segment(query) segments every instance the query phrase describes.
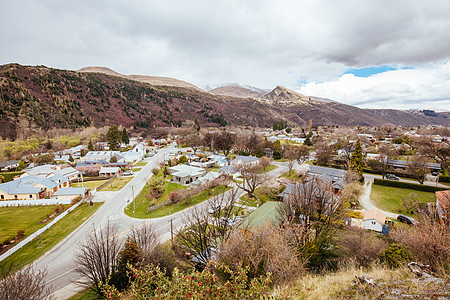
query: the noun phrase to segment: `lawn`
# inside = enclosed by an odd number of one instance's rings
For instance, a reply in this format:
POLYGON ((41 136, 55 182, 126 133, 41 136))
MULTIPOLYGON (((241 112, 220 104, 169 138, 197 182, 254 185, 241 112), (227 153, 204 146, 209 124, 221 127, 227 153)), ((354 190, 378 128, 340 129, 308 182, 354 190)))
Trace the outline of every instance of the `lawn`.
POLYGON ((266 167, 264 171, 264 173, 267 173, 274 170, 278 168, 278 166, 276 165, 270 165, 266 167))
POLYGON ((68 300, 99 300, 106 299, 99 296, 92 290, 88 288, 86 288, 74 295, 67 299, 68 300))
POLYGON ((294 169, 291 171, 291 175, 289 177, 289 172, 287 172, 280 176, 282 177, 290 179, 298 180, 300 178, 301 174, 296 172, 294 169))
POLYGON ((22 248, 1 262, 8 263, 21 264, 25 265, 34 261, 52 248, 79 226, 97 210, 103 203, 96 203, 92 206, 90 206, 86 203, 82 204, 73 211, 60 220, 50 228, 43 233, 40 238, 37 238, 30 242, 22 248))
POLYGON ((134 178, 132 176, 128 176, 126 177, 117 177, 109 184, 104 187, 101 191, 118 191, 122 188, 134 178))
MULTIPOLYGON (((142 190, 137 196, 135 200, 135 212, 133 215, 133 203, 130 203, 125 209, 125 214, 131 217, 138 218, 149 218, 149 214, 147 213, 147 209, 150 199, 146 195, 149 193, 147 185, 142 190)), ((165 191, 158 200, 158 204, 166 200, 171 192, 180 189, 185 189, 188 187, 182 185, 167 181, 166 180, 164 187, 165 187, 165 191)))
POLYGON ((0 208, 0 242, 3 242, 5 239, 15 237, 18 230, 23 230, 27 236, 46 225, 46 223, 40 225, 39 222, 45 219, 48 215, 52 214, 56 205, 50 206, 10 207, 4 207, 0 208))
POLYGON ((147 165, 147 162, 140 162, 136 164, 135 167, 142 167, 147 165))
MULTIPOLYGON (((103 180, 89 181, 84 182, 84 186, 90 189, 91 190, 93 190, 107 181, 107 179, 103 180)), ((82 183, 80 182, 75 182, 70 185, 72 187, 81 187, 82 185, 82 183)))
POLYGON ((391 187, 376 185, 372 185, 372 189, 370 197, 376 206, 381 209, 387 211, 401 214, 412 215, 407 213, 401 202, 401 196, 411 193, 415 193, 417 195, 416 198, 421 203, 435 202, 436 200, 435 193, 412 190, 413 189, 391 187))
POLYGON ((18 171, 20 172, 1 172, 0 175, 4 176, 4 181, 2 182, 7 182, 12 181, 15 176, 18 176, 24 173, 23 171, 18 171))
POLYGON ((133 172, 137 172, 141 170, 143 168, 133 168, 132 170, 133 172))

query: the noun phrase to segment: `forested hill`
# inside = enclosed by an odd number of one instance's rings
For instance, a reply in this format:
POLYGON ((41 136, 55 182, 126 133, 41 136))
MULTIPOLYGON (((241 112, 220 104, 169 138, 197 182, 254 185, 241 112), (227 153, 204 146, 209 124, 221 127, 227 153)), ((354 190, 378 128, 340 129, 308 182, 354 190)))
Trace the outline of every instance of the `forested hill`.
POLYGON ((215 95, 196 89, 167 86, 153 86, 146 83, 100 73, 81 72, 53 69, 42 66, 23 66, 16 64, 0 65, 0 132, 2 137, 14 139, 20 130, 60 128, 76 128, 86 126, 101 126, 115 124, 145 128, 151 128, 155 126, 180 126, 184 121, 197 119, 204 126, 245 125, 265 127, 272 125, 274 121, 283 119, 289 123, 300 125, 307 124, 311 118, 315 125, 360 125, 371 126, 389 123, 405 125, 448 124, 449 120, 446 115, 426 116, 420 113, 412 113, 400 111, 388 111, 384 112, 365 110, 335 102, 317 101, 311 98, 307 101, 296 101, 295 95, 278 87, 273 91, 278 90, 277 97, 268 99, 238 98, 215 95), (282 96, 288 94, 290 98, 287 102, 282 96), (396 115, 395 119, 391 118, 392 114, 396 115))

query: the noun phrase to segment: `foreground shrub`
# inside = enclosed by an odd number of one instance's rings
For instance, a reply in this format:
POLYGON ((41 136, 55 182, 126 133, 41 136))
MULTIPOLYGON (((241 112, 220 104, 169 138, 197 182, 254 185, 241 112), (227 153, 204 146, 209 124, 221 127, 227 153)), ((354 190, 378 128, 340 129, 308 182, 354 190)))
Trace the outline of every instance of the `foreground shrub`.
POLYGON ((290 245, 286 236, 287 232, 279 229, 273 226, 261 226, 251 231, 247 230, 242 230, 236 231, 229 236, 225 243, 222 244, 218 252, 218 260, 229 267, 236 272, 243 266, 248 267, 249 271, 248 277, 255 278, 270 272, 275 284, 278 284, 290 281, 300 275, 304 273, 303 263, 298 258, 296 254, 296 248, 290 245))
POLYGON ((423 217, 417 225, 400 228, 397 228, 390 233, 391 238, 398 243, 407 246, 413 259, 414 259, 425 264, 429 264, 433 270, 442 273, 446 273, 450 268, 450 235, 449 224, 431 217, 423 217))
POLYGON ((391 268, 398 268, 404 263, 410 260, 411 258, 410 254, 408 252, 405 248, 398 244, 391 244, 380 256, 380 260, 384 263, 391 268))
POLYGON ((250 279, 248 276, 248 269, 241 268, 236 272, 222 265, 214 266, 210 264, 203 272, 193 271, 185 273, 175 268, 171 277, 166 277, 164 272, 157 267, 149 265, 142 269, 131 268, 132 273, 129 275, 135 278, 127 292, 121 293, 111 285, 102 285, 103 292, 107 299, 261 299, 268 298, 271 280, 269 276, 250 279), (218 270, 229 275, 229 280, 225 281, 214 273, 218 270))

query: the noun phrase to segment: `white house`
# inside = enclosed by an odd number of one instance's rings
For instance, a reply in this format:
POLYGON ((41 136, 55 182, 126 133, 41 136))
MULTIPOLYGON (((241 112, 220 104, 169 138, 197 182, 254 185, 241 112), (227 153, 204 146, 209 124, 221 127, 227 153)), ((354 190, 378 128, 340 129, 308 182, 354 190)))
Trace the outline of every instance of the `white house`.
POLYGON ((364 224, 364 229, 373 230, 378 232, 382 232, 383 225, 385 224, 386 219, 386 215, 381 211, 377 209, 369 209, 371 210, 366 210, 362 211, 363 218, 364 224))
POLYGON ((120 175, 121 171, 122 170, 118 167, 102 167, 99 172, 99 176, 108 177, 110 177, 116 175, 120 175))
POLYGON ((206 171, 202 168, 194 167, 195 166, 180 165, 176 165, 178 166, 170 167, 168 168, 168 172, 173 176, 172 181, 177 183, 184 184, 189 184, 194 181, 205 175, 206 171))
POLYGON ((66 188, 62 188, 57 191, 54 195, 55 198, 62 201, 67 200, 71 201, 71 200, 76 198, 80 196, 85 197, 89 196, 90 192, 89 188, 83 187, 76 188, 70 187, 66 188))
POLYGON ((20 178, 24 178, 28 176, 35 176, 41 178, 50 178, 56 175, 64 176, 71 182, 79 177, 80 172, 74 168, 66 165, 44 165, 38 166, 33 168, 24 170, 24 173, 20 175, 20 178))
POLYGON ((0 170, 3 171, 10 171, 8 170, 14 169, 19 166, 20 160, 10 160, 8 161, 0 162, 0 170))
POLYGON ((251 156, 244 156, 238 155, 235 159, 231 161, 231 165, 232 165, 238 168, 244 166, 248 167, 251 166, 257 165, 259 163, 259 159, 257 157, 251 156))
POLYGON ((122 153, 119 151, 89 151, 85 156, 80 158, 81 163, 82 162, 87 161, 109 161, 111 157, 112 157, 117 154, 117 155, 121 156, 122 153))

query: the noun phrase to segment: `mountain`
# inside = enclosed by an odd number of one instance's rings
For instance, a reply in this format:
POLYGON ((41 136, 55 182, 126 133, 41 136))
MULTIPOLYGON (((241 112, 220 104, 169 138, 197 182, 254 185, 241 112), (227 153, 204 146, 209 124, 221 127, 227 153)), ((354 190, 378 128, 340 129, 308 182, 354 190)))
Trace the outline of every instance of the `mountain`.
POLYGON ((107 126, 113 124, 136 128, 140 130, 150 130, 157 126, 181 126, 184 121, 197 119, 202 126, 223 126, 228 125, 262 127, 272 126, 274 121, 284 120, 292 126, 304 126, 312 119, 314 125, 376 126, 388 123, 403 125, 449 124, 450 117, 448 113, 440 113, 417 111, 377 110, 362 109, 337 102, 323 102, 282 87, 277 87, 259 98, 243 98, 215 95, 196 88, 161 85, 152 85, 146 82, 133 80, 129 78, 143 78, 126 76, 105 68, 82 72, 54 69, 43 66, 24 66, 17 64, 0 65, 0 137, 13 139, 24 133, 42 132, 54 128, 75 128, 91 126, 107 126), (97 70, 102 72, 91 72, 97 70))
POLYGON ((190 88, 198 90, 202 90, 194 85, 187 82, 172 78, 168 77, 153 76, 141 75, 124 75, 105 67, 86 67, 77 71, 80 72, 101 73, 113 76, 115 76, 137 81, 152 84, 150 85, 169 86, 190 88))
POLYGON ((217 95, 227 96, 241 98, 260 98, 270 90, 266 90, 251 86, 247 85, 242 85, 235 83, 230 84, 220 85, 214 88, 207 86, 205 90, 212 94, 217 95))

